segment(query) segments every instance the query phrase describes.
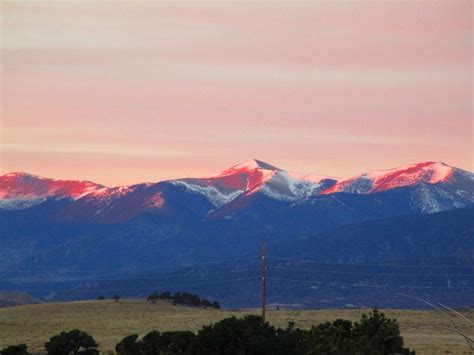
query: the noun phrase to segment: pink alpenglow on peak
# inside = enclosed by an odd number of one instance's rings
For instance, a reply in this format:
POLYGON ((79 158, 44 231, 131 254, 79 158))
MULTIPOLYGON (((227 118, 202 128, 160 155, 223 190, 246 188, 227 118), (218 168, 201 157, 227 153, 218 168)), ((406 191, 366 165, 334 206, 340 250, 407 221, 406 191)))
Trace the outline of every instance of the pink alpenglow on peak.
POLYGON ((89 181, 63 180, 55 180, 22 172, 14 172, 0 176, 0 199, 21 198, 63 197, 77 199, 85 195, 105 187, 89 181))
POLYGON ((214 186, 219 188, 235 190, 250 191, 271 179, 280 169, 262 161, 255 159, 253 159, 233 166, 215 175, 214 175, 200 179, 189 179, 194 181, 199 180, 204 181, 207 186, 214 186))
POLYGON ((340 180, 337 184, 322 192, 322 194, 330 194, 340 192, 365 193, 372 193, 390 190, 396 188, 409 186, 422 183, 435 184, 447 181, 453 176, 453 168, 441 162, 424 162, 407 166, 386 170, 381 170, 369 172, 346 179, 340 180))
POLYGON ((224 176, 236 173, 237 172, 246 172, 254 170, 265 170, 278 171, 282 170, 278 168, 262 161, 257 159, 253 159, 236 165, 223 171, 217 175, 215 176, 224 176))

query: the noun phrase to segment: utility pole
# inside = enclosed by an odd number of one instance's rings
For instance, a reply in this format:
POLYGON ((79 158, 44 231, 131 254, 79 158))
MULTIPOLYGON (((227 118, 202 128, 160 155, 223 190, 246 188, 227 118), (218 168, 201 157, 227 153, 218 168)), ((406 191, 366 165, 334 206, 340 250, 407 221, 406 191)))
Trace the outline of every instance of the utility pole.
POLYGON ((263 322, 265 322, 266 308, 266 244, 265 240, 263 240, 262 247, 262 318, 263 322))

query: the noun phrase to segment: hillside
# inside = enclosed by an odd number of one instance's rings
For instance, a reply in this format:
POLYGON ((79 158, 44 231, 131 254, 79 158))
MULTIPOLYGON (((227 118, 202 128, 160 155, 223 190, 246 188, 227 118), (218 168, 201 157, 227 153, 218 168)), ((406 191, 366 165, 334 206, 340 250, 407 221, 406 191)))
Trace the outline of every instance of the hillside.
MULTIPOLYGON (((332 231, 280 245, 271 240, 267 241, 267 258, 268 293, 269 303, 296 304, 298 308, 340 308, 348 304, 355 304, 362 307, 376 306, 382 308, 424 308, 424 304, 395 295, 399 292, 425 297, 432 301, 443 302, 455 307, 473 306, 474 284, 472 252, 474 246, 474 209, 470 207, 423 216, 404 216, 343 226, 332 231)), ((102 293, 110 297, 115 291, 126 297, 145 297, 152 291, 191 291, 213 300, 218 300, 226 307, 256 307, 259 301, 261 263, 258 249, 252 254, 247 254, 240 258, 194 264, 185 264, 169 268, 154 268, 150 257, 150 267, 120 271, 104 272, 94 275, 83 271, 59 273, 49 277, 42 272, 18 273, 3 281, 7 286, 34 292, 39 297, 59 300, 94 299, 102 293)), ((160 250, 151 250, 158 259, 162 255, 160 250)), ((121 236, 114 235, 116 243, 122 243, 121 236)), ((214 248, 215 255, 221 255, 220 249, 214 248)))
POLYGON ((38 299, 26 293, 18 292, 0 291, 0 307, 4 307, 21 305, 28 304, 35 304, 41 302, 38 299))
POLYGON ((224 170, 216 175, 109 188, 89 182, 56 180, 20 173, 5 174, 0 179, 0 267, 4 276, 0 282, 1 289, 27 292, 47 300, 93 299, 103 292, 109 295, 117 289, 126 297, 143 297, 149 292, 181 288, 221 300, 224 306, 252 307, 259 287, 259 260, 262 238, 267 240, 271 265, 269 270, 272 302, 295 303, 310 307, 341 307, 348 303, 389 307, 406 307, 404 303, 387 296, 396 287, 408 287, 416 293, 442 294, 441 300, 450 299, 458 306, 470 306, 473 289, 472 269, 473 229, 474 174, 440 163, 426 162, 393 169, 368 172, 349 178, 333 178, 321 175, 287 172, 257 159, 224 170), (462 264, 468 266, 461 270, 424 270, 423 276, 411 269, 365 269, 353 263, 462 264), (347 267, 336 265, 323 268, 272 259, 313 259, 335 263, 351 263, 347 267), (207 264, 235 258, 254 258, 237 263, 207 264), (375 271, 383 275, 363 275, 375 271))
MULTIPOLYGON (((105 352, 114 349, 116 343, 125 336, 134 333, 143 335, 154 329, 163 331, 170 330, 190 330, 195 331, 203 325, 209 324, 232 315, 241 316, 251 313, 258 314, 258 310, 222 310, 200 309, 175 306, 161 301, 153 304, 142 301, 122 300, 117 303, 108 300, 100 301, 58 303, 22 306, 0 309, 0 348, 8 344, 25 342, 33 351, 41 351, 43 343, 51 336, 63 330, 79 328, 92 334, 99 343, 101 350, 105 352)), ((387 316, 398 319, 406 345, 421 355, 450 351, 454 353, 461 353, 468 350, 461 337, 446 331, 443 327, 450 325, 448 320, 442 316, 431 311, 384 310, 387 316)), ((268 312, 268 319, 273 325, 285 327, 289 321, 294 321, 297 327, 308 328, 313 324, 340 318, 355 320, 360 317, 362 310, 318 310, 296 311, 273 310, 268 312)), ((465 317, 474 318, 474 312, 466 310, 465 317)), ((474 327, 468 328, 470 334, 474 334, 474 327)))
POLYGON ((7 174, 0 178, 0 269, 51 269, 55 270, 128 268, 208 261, 214 258, 233 257, 258 250, 263 236, 275 243, 287 243, 302 237, 309 237, 344 225, 403 215, 421 215, 468 206, 474 201, 474 174, 439 163, 422 163, 402 168, 366 173, 347 179, 335 179, 313 174, 299 174, 286 172, 259 161, 253 161, 224 170, 219 174, 206 178, 183 179, 122 187, 108 188, 93 183, 53 180, 19 173, 7 174))
POLYGON ((373 263, 388 264, 392 263, 407 264, 474 264, 473 254, 474 242, 474 205, 463 208, 433 214, 418 216, 401 216, 341 226, 330 231, 279 246, 273 251, 279 256, 303 259, 311 258, 323 261, 350 263, 373 263))

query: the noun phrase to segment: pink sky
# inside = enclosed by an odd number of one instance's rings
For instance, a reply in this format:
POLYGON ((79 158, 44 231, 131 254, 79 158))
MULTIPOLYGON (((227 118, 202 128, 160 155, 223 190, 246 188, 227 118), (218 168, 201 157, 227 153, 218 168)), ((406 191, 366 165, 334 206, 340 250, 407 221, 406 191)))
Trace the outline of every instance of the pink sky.
POLYGON ((55 178, 86 179, 110 185, 125 184, 189 176, 206 176, 242 161, 257 158, 288 170, 342 176, 423 161, 439 161, 473 171, 472 72, 472 6, 470 1, 382 1, 282 3, 218 2, 47 2, 1 1, 1 54, 2 64, 0 172, 23 171, 55 178))

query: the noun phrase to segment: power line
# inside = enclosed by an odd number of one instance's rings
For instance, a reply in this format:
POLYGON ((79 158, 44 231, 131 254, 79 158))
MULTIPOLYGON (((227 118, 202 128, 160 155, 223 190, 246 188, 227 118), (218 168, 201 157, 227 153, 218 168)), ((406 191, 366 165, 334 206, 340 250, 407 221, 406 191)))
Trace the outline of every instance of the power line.
POLYGON ((382 276, 396 276, 419 277, 474 277, 474 275, 470 275, 464 274, 466 275, 454 274, 414 274, 392 273, 382 273, 360 272, 341 271, 327 270, 322 270, 304 269, 298 268, 276 267, 268 267, 271 269, 295 271, 299 271, 319 273, 343 274, 354 275, 359 275, 382 276))
POLYGON ((408 285, 404 286, 403 285, 399 286, 394 286, 376 285, 370 284, 372 285, 363 285, 354 284, 348 286, 358 287, 362 287, 381 288, 385 288, 406 289, 430 289, 451 290, 457 290, 470 289, 468 290, 474 289, 474 287, 470 286, 455 286, 451 287, 443 286, 412 286, 408 285))
POLYGON ((320 282, 307 280, 303 280, 289 279, 283 278, 267 277, 267 280, 275 280, 279 281, 296 282, 306 283, 317 284, 328 284, 326 283, 320 282))
MULTIPOLYGON (((61 275, 68 274, 93 274, 112 273, 133 272, 137 272, 149 270, 164 270, 176 268, 180 269, 235 261, 250 260, 256 260, 261 258, 261 256, 250 256, 244 257, 223 259, 206 262, 189 264, 172 264, 155 266, 149 267, 113 269, 80 270, 61 270, 57 269, 29 270, 0 270, 0 273, 10 273, 15 274, 22 273, 26 273, 30 274, 35 273, 56 273, 61 275)), ((299 263, 310 263, 348 266, 352 267, 357 266, 397 267, 417 267, 422 268, 449 267, 472 268, 474 265, 450 264, 393 264, 371 263, 353 263, 331 262, 309 259, 298 259, 275 257, 266 257, 270 260, 278 260, 299 263)))
POLYGON ((224 270, 212 272, 200 272, 181 274, 172 274, 152 276, 134 277, 110 278, 78 278, 66 280, 56 280, 34 279, 7 279, 3 281, 16 282, 23 282, 44 283, 65 282, 88 281, 92 282, 101 281, 118 281, 137 280, 156 279, 186 277, 197 277, 205 275, 210 275, 226 273, 233 273, 255 271, 261 270, 258 268, 249 268, 247 269, 238 269, 224 270))
POLYGON ((259 277, 250 277, 248 278, 243 278, 228 280, 224 280, 205 282, 199 283, 183 284, 179 285, 175 284, 171 285, 160 285, 152 287, 134 288, 123 288, 119 289, 115 288, 103 289, 86 289, 64 290, 57 290, 53 289, 43 290, 24 290, 24 292, 37 292, 41 293, 45 292, 56 293, 73 293, 92 292, 109 291, 113 292, 126 291, 154 290, 166 288, 188 287, 195 286, 200 286, 214 284, 218 284, 222 283, 244 281, 255 280, 259 280, 259 277))
POLYGON ((276 257, 268 257, 266 259, 287 261, 305 263, 313 263, 333 265, 358 266, 368 266, 391 267, 422 267, 426 268, 435 267, 463 267, 470 268, 474 267, 474 264, 469 264, 465 265, 459 264, 393 264, 371 263, 353 263, 331 262, 323 261, 311 259, 296 259, 276 257))
MULTIPOLYGON (((451 289, 449 290, 458 289, 474 289, 474 287, 464 286, 449 287, 441 286, 408 286, 410 285, 404 286, 390 286, 370 284, 339 284, 338 282, 337 286, 342 287, 359 287, 382 288, 397 288, 420 289, 451 289)), ((329 284, 326 282, 318 282, 309 280, 305 280, 289 279, 283 278, 267 277, 267 280, 272 280, 288 282, 303 283, 308 284, 319 285, 323 284, 324 286, 329 284)))
MULTIPOLYGON (((233 274, 256 271, 260 268, 235 269, 231 269, 205 272, 190 272, 174 274, 165 274, 140 276, 132 275, 128 277, 114 277, 110 278, 104 277, 95 278, 79 277, 69 280, 23 279, 19 278, 6 280, 5 281, 30 283, 81 282, 97 283, 111 281, 150 280, 167 279, 187 277, 196 278, 208 275, 215 275, 228 273, 233 274)), ((169 269, 176 268, 177 270, 208 265, 245 260, 258 260, 261 256, 248 256, 246 257, 230 258, 185 265, 163 265, 153 267, 122 269, 80 270, 62 272, 58 270, 43 270, 29 271, 23 270, 19 272, 38 273, 58 273, 54 276, 65 276, 77 274, 89 274, 96 273, 100 275, 111 272, 119 274, 128 271, 138 272, 146 270, 169 269)), ((35 289, 22 291, 42 293, 46 292, 61 293, 111 292, 152 290, 170 288, 179 288, 255 280, 261 279, 258 277, 249 277, 245 278, 229 279, 180 284, 160 285, 146 287, 108 288, 58 289, 39 290, 35 289)), ((352 271, 324 270, 281 266, 266 266, 272 270, 307 272, 348 275, 385 276, 426 277, 474 277, 470 275, 448 274, 402 273, 352 271)), ((265 259, 287 261, 294 263, 312 263, 326 265, 341 265, 353 267, 357 266, 386 267, 419 267, 423 268, 438 267, 470 267, 474 265, 438 265, 358 263, 323 262, 316 260, 283 258, 275 257, 265 257, 265 259)), ((456 286, 452 287, 438 286, 427 286, 364 284, 337 283, 333 286, 346 287, 352 287, 410 289, 468 290, 474 289, 472 286, 456 286)), ((329 285, 318 281, 275 277, 265 277, 269 280, 317 285, 329 285)))
POLYGON ((207 262, 198 263, 190 264, 179 264, 163 265, 151 267, 132 268, 114 269, 81 270, 60 270, 56 269, 42 270, 0 270, 0 273, 54 273, 63 274, 88 273, 93 274, 108 273, 112 273, 114 272, 119 273, 128 271, 133 272, 133 271, 138 272, 145 270, 167 269, 180 268, 188 268, 197 266, 210 265, 214 264, 227 262, 244 260, 259 259, 261 256, 248 256, 250 257, 245 257, 224 259, 207 262))

